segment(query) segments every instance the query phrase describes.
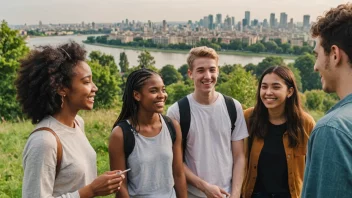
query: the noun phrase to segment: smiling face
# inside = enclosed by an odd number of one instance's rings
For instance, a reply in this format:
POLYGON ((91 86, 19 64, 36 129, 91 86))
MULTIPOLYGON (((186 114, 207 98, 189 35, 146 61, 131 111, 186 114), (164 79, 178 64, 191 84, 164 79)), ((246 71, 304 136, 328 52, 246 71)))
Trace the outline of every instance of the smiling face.
POLYGON ((334 57, 330 57, 330 54, 326 55, 324 49, 321 45, 321 38, 317 37, 316 41, 316 45, 314 49, 314 53, 316 58, 316 61, 314 66, 314 70, 319 73, 321 79, 322 87, 323 90, 328 93, 335 92, 336 90, 336 85, 337 77, 336 72, 332 69, 331 64, 332 66, 332 62, 331 62, 334 57))
POLYGON ((143 109, 149 112, 158 113, 163 113, 164 108, 166 99, 167 99, 167 94, 166 92, 164 83, 162 79, 159 75, 153 74, 150 78, 146 80, 140 91, 134 91, 134 96, 135 100, 137 100, 139 104, 139 109, 143 109))
POLYGON ((94 97, 98 89, 94 83, 92 79, 92 74, 91 69, 87 63, 83 61, 81 61, 74 67, 73 72, 74 74, 71 81, 71 88, 64 88, 64 92, 63 95, 65 95, 64 107, 68 107, 74 111, 83 110, 89 110, 93 109, 94 101, 94 97))
POLYGON ((215 90, 215 87, 219 73, 219 71, 216 60, 211 58, 203 57, 201 57, 194 60, 192 66, 190 70, 188 70, 188 73, 190 77, 193 81, 194 82, 195 92, 200 92, 198 93, 206 94, 211 92, 215 90))
POLYGON ((286 100, 287 98, 292 96, 294 88, 290 87, 289 89, 284 80, 274 73, 270 73, 265 75, 261 83, 260 92, 260 96, 261 100, 267 109, 272 110, 281 110, 283 111, 285 106, 286 100))

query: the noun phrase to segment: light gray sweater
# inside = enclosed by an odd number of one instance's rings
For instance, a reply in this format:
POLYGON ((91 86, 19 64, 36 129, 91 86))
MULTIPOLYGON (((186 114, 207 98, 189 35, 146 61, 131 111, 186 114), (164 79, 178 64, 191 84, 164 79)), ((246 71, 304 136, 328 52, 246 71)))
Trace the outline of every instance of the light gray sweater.
POLYGON ((69 198, 79 198, 78 190, 83 187, 91 183, 97 177, 96 154, 85 135, 84 130, 84 123, 82 118, 77 115, 76 119, 79 123, 79 127, 71 128, 57 121, 54 117, 48 116, 39 123, 35 128, 48 127, 55 131, 61 141, 63 149, 62 162, 60 172, 55 179, 57 156, 57 143, 55 138, 49 131, 39 131, 31 135, 28 139, 23 152, 23 162, 24 174, 22 190, 22 197, 25 198, 43 197, 48 198, 54 197, 69 198))

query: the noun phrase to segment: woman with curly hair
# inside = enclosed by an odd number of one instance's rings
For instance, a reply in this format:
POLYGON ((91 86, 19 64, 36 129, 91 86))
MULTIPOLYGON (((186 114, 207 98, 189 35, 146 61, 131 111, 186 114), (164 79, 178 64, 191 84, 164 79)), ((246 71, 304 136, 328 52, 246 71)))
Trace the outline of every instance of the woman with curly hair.
POLYGON ((118 191, 124 176, 115 171, 109 171, 97 177, 96 154, 85 135, 83 119, 77 115, 79 110, 92 110, 94 102, 94 97, 98 89, 92 80, 92 73, 90 67, 85 61, 86 52, 78 43, 72 42, 58 47, 45 46, 40 49, 32 50, 28 57, 21 61, 20 69, 15 83, 18 91, 17 96, 24 112, 36 126, 34 132, 29 136, 23 152, 23 160, 24 174, 22 192, 22 197, 92 197, 110 194, 118 191))

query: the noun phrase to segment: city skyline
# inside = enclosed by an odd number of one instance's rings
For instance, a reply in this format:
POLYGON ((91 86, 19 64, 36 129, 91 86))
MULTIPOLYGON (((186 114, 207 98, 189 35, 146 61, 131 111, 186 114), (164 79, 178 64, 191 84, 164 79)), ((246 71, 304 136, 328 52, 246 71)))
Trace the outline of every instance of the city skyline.
POLYGON ((221 12, 223 21, 226 15, 233 16, 237 22, 245 18, 245 11, 250 11, 250 16, 251 20, 257 19, 262 22, 265 19, 270 20, 270 14, 275 13, 278 18, 284 11, 287 15, 288 20, 293 18, 295 22, 303 22, 303 15, 311 15, 310 20, 315 21, 317 16, 321 15, 330 8, 346 2, 341 0, 323 0, 315 1, 293 0, 266 0, 265 2, 258 0, 248 0, 244 1, 236 0, 216 0, 218 1, 202 0, 200 4, 198 0, 121 0, 117 1, 109 0, 99 2, 92 0, 65 0, 48 2, 44 0, 33 0, 29 2, 24 0, 13 0, 10 2, 7 0, 0 0, 0 20, 4 20, 13 25, 36 24, 41 20, 43 24, 74 23, 88 22, 105 23, 116 23, 126 19, 145 22, 149 20, 154 22, 171 21, 198 21, 205 16, 211 14, 215 16, 221 12))

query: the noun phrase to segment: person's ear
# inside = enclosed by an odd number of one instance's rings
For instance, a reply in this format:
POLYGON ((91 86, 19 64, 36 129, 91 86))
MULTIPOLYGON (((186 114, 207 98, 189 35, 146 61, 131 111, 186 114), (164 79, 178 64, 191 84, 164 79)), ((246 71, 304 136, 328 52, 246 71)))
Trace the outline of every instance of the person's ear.
POLYGON ((141 99, 140 100, 141 97, 139 92, 137 91, 133 91, 133 96, 135 100, 139 102, 141 99))

